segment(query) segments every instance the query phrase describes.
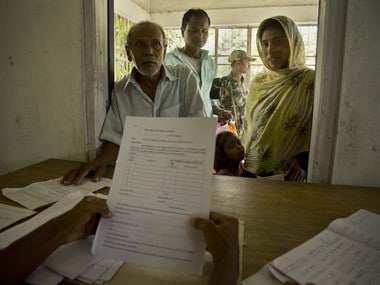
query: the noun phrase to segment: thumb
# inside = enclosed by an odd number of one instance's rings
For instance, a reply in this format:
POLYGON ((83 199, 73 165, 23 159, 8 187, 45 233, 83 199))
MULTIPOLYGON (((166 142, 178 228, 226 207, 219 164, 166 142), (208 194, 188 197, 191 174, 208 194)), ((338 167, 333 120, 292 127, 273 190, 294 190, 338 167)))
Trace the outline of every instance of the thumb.
POLYGON ((206 225, 208 221, 208 220, 201 218, 192 218, 190 221, 193 227, 197 229, 202 231, 207 227, 206 225))
POLYGON ((194 218, 193 217, 192 222, 193 227, 201 231, 202 231, 203 234, 207 245, 210 245, 212 240, 216 237, 218 236, 218 232, 217 225, 212 221, 207 219, 199 218, 194 218))

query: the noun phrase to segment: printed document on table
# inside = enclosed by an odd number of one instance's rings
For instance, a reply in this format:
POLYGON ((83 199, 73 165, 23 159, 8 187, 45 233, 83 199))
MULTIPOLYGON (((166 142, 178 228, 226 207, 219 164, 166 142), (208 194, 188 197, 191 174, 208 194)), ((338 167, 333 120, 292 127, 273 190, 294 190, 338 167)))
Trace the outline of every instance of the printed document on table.
POLYGON ((205 246, 201 232, 192 228, 189 222, 191 217, 201 217, 208 218, 210 207, 211 186, 215 144, 215 136, 216 120, 212 118, 167 118, 127 117, 114 175, 107 203, 114 216, 110 219, 102 219, 97 231, 92 250, 94 254, 142 265, 180 272, 201 274, 205 250, 205 246))
POLYGON ((37 213, 36 212, 31 210, 18 207, 16 207, 4 204, 0 204, 0 230, 22 219, 32 215, 37 213))
POLYGON ((13 242, 17 240, 31 232, 45 223, 58 216, 66 212, 74 207, 78 203, 82 200, 85 195, 79 191, 77 191, 67 195, 57 202, 43 211, 24 222, 16 225, 0 233, 0 250, 8 246, 13 242))
POLYGON ((3 195, 12 200, 17 202, 27 208, 33 210, 37 209, 37 208, 51 204, 61 199, 70 193, 73 193, 79 191, 86 195, 102 188, 110 186, 111 179, 103 177, 100 181, 96 182, 92 181, 90 178, 86 178, 82 184, 77 186, 75 185, 70 185, 66 186, 61 184, 60 181, 62 177, 59 178, 33 183, 23 188, 3 188, 2 191, 3 195))

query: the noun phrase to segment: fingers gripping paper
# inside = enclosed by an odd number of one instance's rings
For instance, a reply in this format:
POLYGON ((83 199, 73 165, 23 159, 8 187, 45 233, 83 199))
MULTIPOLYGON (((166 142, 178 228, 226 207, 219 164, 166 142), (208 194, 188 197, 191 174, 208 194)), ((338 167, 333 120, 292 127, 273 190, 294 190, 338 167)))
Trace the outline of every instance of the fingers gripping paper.
POLYGON ((208 218, 210 207, 211 184, 214 153, 216 120, 211 118, 161 118, 127 117, 114 175, 111 185, 110 193, 107 202, 113 214, 112 219, 102 219, 98 228, 92 250, 94 254, 138 264, 181 272, 200 273, 203 265, 205 247, 201 233, 193 229, 188 220, 195 216, 208 218))

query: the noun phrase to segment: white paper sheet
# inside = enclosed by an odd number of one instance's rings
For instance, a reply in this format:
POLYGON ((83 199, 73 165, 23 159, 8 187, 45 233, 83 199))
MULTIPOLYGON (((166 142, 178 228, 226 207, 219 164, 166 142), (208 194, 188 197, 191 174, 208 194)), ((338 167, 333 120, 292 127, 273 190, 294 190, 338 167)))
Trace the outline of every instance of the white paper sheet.
POLYGON ((349 284, 353 285, 360 284, 380 284, 380 252, 378 248, 380 239, 378 236, 380 221, 380 215, 361 209, 348 217, 337 219, 329 224, 328 228, 304 243, 281 256, 275 259, 271 264, 275 269, 301 283, 311 282, 317 284, 331 284, 338 285, 349 284))
POLYGON ((243 281, 243 285, 263 284, 261 285, 278 284, 284 284, 290 277, 302 284, 309 282, 316 284, 334 285, 347 284, 355 285, 358 284, 380 284, 380 253, 379 248, 380 240, 379 236, 380 230, 380 215, 361 209, 348 217, 337 219, 330 223, 327 229, 323 231, 304 243, 272 261, 255 274, 243 281))
POLYGON ((71 242, 62 246, 57 249, 45 260, 43 265, 38 268, 27 278, 27 282, 34 284, 39 284, 52 285, 57 284, 65 277, 82 281, 89 284, 101 284, 105 281, 110 280, 123 263, 112 259, 108 259, 98 256, 93 255, 90 250, 93 242, 93 236, 90 236, 84 239, 71 242))
POLYGON ((380 284, 380 252, 367 246, 341 236, 327 230, 324 230, 313 238, 282 256, 274 260, 271 265, 285 274, 291 277, 301 284, 305 284, 310 281, 315 284, 340 285, 353 284, 351 285, 369 284, 373 285, 380 284))
POLYGON ((261 177, 263 176, 257 176, 257 179, 272 180, 281 181, 285 181, 284 176, 284 174, 277 174, 275 175, 267 176, 261 177))
POLYGON ((334 220, 328 227, 329 230, 334 232, 338 234, 349 238, 358 242, 363 243, 372 247, 380 251, 380 215, 368 211, 364 209, 360 209, 348 217, 334 220))
POLYGON ((26 280, 25 280, 27 284, 36 285, 56 285, 60 283, 64 278, 65 277, 51 270, 42 264, 29 275, 26 280))
POLYGON ((274 277, 271 273, 270 270, 270 264, 266 264, 265 266, 261 268, 258 272, 253 275, 252 275, 245 279, 241 282, 241 285, 278 285, 285 284, 285 282, 281 282, 274 277))
POLYGON ((102 276, 104 276, 107 272, 112 270, 115 274, 117 272, 112 269, 117 265, 116 268, 119 268, 123 263, 124 262, 120 262, 113 259, 101 258, 98 262, 94 264, 89 267, 76 278, 76 279, 86 283, 93 284, 93 283, 100 284, 104 282, 104 280, 102 280, 102 276))
POLYGON ((113 265, 106 270, 95 282, 95 284, 102 284, 103 282, 107 282, 111 280, 111 279, 117 272, 122 266, 125 263, 121 261, 116 261, 112 264, 113 265))
POLYGON ((104 187, 109 187, 112 180, 104 177, 99 181, 95 182, 87 178, 81 185, 77 186, 73 185, 65 186, 60 183, 61 177, 55 179, 39 182, 33 183, 23 188, 4 188, 2 191, 3 195, 10 199, 15 201, 29 209, 33 210, 38 208, 42 206, 48 205, 57 201, 64 197, 66 195, 74 192, 79 191, 86 195, 87 194, 98 190, 104 187))
POLYGON ((62 275, 71 279, 74 279, 89 268, 89 267, 98 262, 99 257, 92 255, 90 249, 91 249, 92 239, 91 237, 87 237, 87 238, 79 240, 74 241, 68 244, 63 245, 57 249, 45 260, 44 264, 49 268, 62 275))
POLYGON ((95 254, 144 265, 183 272, 201 273, 205 250, 202 234, 191 227, 189 223, 190 218, 195 216, 208 217, 210 206, 212 171, 214 157, 216 120, 212 118, 159 118, 127 117, 120 150, 109 196, 107 202, 114 215, 111 219, 102 219, 95 238, 93 249, 95 254))
POLYGON ((8 205, 4 204, 0 204, 0 229, 2 229, 20 220, 36 213, 36 212, 31 210, 13 206, 8 205))

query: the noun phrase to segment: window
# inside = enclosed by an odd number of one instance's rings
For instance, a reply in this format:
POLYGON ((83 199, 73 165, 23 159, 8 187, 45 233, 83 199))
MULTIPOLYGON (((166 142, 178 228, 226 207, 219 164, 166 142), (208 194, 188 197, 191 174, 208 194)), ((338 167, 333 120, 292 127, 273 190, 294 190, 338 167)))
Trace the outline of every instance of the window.
MULTIPOLYGON (((262 69, 263 65, 258 54, 256 46, 256 37, 257 27, 242 26, 242 27, 235 26, 233 27, 210 27, 209 36, 206 46, 203 48, 209 51, 209 55, 214 58, 217 68, 217 77, 225 76, 229 73, 231 69, 227 58, 234 49, 240 49, 244 50, 253 57, 257 58, 255 62, 251 63, 250 74, 247 74, 247 79, 250 83, 250 78, 262 69)), ((317 37, 317 25, 298 25, 299 28, 304 40, 306 57, 306 65, 311 68, 315 68, 316 49, 317 37)), ((176 47, 182 47, 184 43, 179 29, 165 29, 168 40, 168 52, 172 50, 176 47)))
POLYGON ((243 51, 248 51, 249 42, 247 41, 248 37, 248 28, 217 28, 216 31, 218 35, 217 48, 217 54, 215 55, 216 59, 217 69, 217 77, 223 76, 229 74, 231 69, 230 64, 228 61, 228 58, 233 50, 238 49, 245 50, 243 51))
POLYGON ((128 61, 125 47, 126 43, 126 37, 129 30, 134 23, 119 15, 115 13, 114 16, 114 66, 115 70, 114 77, 114 81, 120 80, 123 76, 128 74, 132 69, 133 65, 128 61))
POLYGON ((315 69, 316 60, 316 56, 317 36, 318 26, 316 25, 312 25, 308 26, 299 26, 300 33, 302 34, 305 46, 306 61, 306 65, 311 68, 315 69))

